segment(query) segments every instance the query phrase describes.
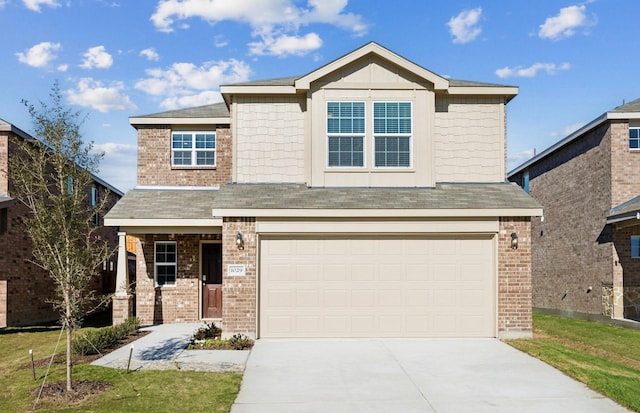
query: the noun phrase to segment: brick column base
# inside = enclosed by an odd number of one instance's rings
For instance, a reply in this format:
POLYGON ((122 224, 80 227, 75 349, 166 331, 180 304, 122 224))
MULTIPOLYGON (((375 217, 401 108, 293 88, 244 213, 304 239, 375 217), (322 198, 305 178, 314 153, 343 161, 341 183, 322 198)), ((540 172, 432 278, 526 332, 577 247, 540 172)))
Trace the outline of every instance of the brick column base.
POLYGON ((122 323, 128 319, 128 318, 133 316, 133 295, 117 295, 113 297, 112 322, 113 325, 117 325, 122 323))

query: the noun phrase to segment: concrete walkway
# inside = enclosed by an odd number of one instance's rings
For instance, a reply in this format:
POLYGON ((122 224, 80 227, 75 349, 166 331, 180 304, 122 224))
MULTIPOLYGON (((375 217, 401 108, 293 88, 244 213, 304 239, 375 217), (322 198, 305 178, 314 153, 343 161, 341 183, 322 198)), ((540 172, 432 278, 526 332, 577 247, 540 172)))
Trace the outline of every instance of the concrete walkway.
POLYGON ((347 339, 269 340, 263 339, 257 341, 248 360, 240 391, 231 413, 270 412, 428 412, 446 413, 461 412, 510 412, 539 413, 558 412, 605 413, 629 412, 612 401, 592 391, 548 365, 517 350, 495 339, 457 339, 453 340, 419 339, 347 339))
MULTIPOLYGON (((143 369, 160 370, 174 369, 199 371, 234 372, 243 372, 250 351, 220 350, 186 350, 192 336, 195 331, 204 324, 200 323, 193 323, 191 324, 166 324, 142 328, 141 331, 150 331, 150 333, 132 343, 133 347, 130 370, 139 370, 143 369)), ((126 369, 132 345, 127 345, 110 353, 99 359, 95 360, 92 364, 112 368, 126 369)))

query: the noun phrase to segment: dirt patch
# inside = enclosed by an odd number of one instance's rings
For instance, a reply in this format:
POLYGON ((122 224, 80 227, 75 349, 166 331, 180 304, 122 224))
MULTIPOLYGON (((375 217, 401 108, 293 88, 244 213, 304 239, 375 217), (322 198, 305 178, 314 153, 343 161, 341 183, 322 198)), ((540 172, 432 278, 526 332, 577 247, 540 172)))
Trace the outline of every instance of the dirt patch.
MULTIPOLYGON (((112 387, 112 383, 93 381, 74 381, 72 391, 67 392, 66 387, 66 381, 60 381, 58 382, 46 383, 40 396, 40 401, 46 402, 55 405, 63 405, 65 406, 77 404, 93 396, 101 393, 112 387)), ((40 393, 40 386, 31 391, 31 395, 36 399, 40 393)))

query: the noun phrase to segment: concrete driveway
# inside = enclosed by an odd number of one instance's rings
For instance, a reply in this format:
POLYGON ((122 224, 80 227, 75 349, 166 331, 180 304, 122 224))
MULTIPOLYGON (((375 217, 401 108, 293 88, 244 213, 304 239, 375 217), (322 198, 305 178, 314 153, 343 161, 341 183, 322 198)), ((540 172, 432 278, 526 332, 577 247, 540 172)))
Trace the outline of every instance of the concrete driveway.
POLYGON ((526 355, 495 339, 343 339, 269 340, 263 339, 257 341, 249 357, 240 391, 231 413, 262 412, 467 412, 553 412, 610 413, 627 411, 609 399, 603 397, 544 363, 526 355))

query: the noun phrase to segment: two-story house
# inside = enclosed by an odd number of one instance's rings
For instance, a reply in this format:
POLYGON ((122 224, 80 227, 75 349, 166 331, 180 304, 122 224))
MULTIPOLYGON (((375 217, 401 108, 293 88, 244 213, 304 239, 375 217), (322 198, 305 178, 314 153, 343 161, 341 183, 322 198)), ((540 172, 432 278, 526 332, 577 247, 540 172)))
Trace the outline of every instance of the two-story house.
MULTIPOLYGON (((32 262, 32 242, 25 230, 22 217, 29 212, 25 206, 11 197, 13 185, 7 173, 10 166, 9 159, 19 151, 17 140, 35 141, 36 139, 14 125, 0 119, 0 327, 9 326, 27 325, 59 319, 59 314, 54 310, 50 301, 54 293, 53 282, 48 273, 32 262)), ((99 277, 95 279, 92 286, 98 294, 109 294, 115 291, 115 274, 116 262, 113 260, 103 263, 99 277)), ((94 183, 87 195, 88 202, 96 202, 107 190, 109 194, 109 204, 114 205, 123 193, 97 176, 93 176, 94 183)), ((102 227, 98 231, 103 238, 111 241, 116 247, 117 235, 114 229, 103 226, 104 216, 95 215, 94 224, 102 227)))
MULTIPOLYGON (((446 79, 372 42, 303 76, 221 86, 224 103, 130 118, 138 133, 138 184, 107 214, 107 223, 139 239, 136 294, 137 314, 145 323, 190 322, 202 319, 219 319, 225 335, 241 333, 256 337, 513 337, 531 335, 530 217, 542 215, 542 207, 517 186, 506 182, 506 104, 517 95, 517 87, 446 79)), ((120 318, 128 315, 128 298, 123 290, 114 310, 120 318)), ((127 285, 124 270, 120 274, 121 285, 127 285)))
POLYGON ((522 187, 544 206, 544 216, 532 219, 533 307, 568 315, 574 313, 601 314, 607 317, 640 320, 640 186, 636 180, 640 171, 640 98, 608 111, 511 171, 507 177, 522 187))

